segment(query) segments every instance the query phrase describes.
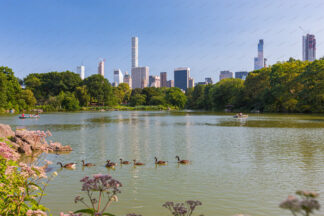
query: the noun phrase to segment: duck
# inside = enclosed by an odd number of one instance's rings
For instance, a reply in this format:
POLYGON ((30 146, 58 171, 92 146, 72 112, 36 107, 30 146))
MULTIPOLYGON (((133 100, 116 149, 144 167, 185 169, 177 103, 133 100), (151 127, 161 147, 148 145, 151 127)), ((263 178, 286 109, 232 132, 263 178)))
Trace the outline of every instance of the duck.
POLYGON ((142 166, 146 164, 140 162, 136 162, 135 158, 133 161, 134 162, 134 166, 142 166))
POLYGON ((131 163, 128 161, 123 161, 123 159, 120 159, 120 164, 122 164, 127 165, 131 163))
POLYGON ((105 161, 108 163, 106 164, 112 164, 110 165, 116 166, 118 164, 113 162, 112 162, 109 160, 105 161))
POLYGON ((104 166, 108 168, 113 168, 114 169, 116 165, 113 163, 111 163, 107 161, 107 164, 104 166))
POLYGON ((58 163, 61 167, 62 168, 66 168, 75 169, 76 167, 76 163, 68 163, 63 165, 61 162, 57 162, 57 165, 58 163))
POLYGON ((183 164, 188 164, 191 162, 188 160, 180 160, 180 158, 181 157, 177 156, 176 157, 178 161, 178 163, 183 164))
POLYGON ((167 161, 158 161, 157 157, 155 157, 155 164, 158 165, 166 165, 167 163, 167 161))
POLYGON ((85 163, 83 159, 81 162, 82 162, 82 166, 90 167, 91 166, 95 166, 95 164, 89 163, 85 163))

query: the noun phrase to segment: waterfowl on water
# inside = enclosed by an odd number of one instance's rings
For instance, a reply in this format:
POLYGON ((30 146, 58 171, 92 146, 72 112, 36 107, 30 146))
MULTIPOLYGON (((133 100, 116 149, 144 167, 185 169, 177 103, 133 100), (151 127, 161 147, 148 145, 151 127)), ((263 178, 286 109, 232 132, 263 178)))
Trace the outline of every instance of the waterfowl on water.
POLYGON ((180 158, 181 157, 177 156, 176 157, 178 161, 178 163, 183 164, 188 164, 191 162, 188 160, 180 160, 180 158))
POLYGON ((160 161, 162 160, 158 161, 157 157, 155 157, 155 164, 160 165, 166 165, 167 163, 167 161, 160 161))
POLYGON ((107 165, 106 163, 105 167, 110 168, 115 168, 115 165, 107 162, 107 165))
POLYGON ((68 168, 75 169, 76 167, 76 163, 69 163, 64 165, 60 162, 57 162, 57 165, 58 163, 61 167, 62 168, 68 168))
POLYGON ((123 161, 123 159, 120 159, 120 164, 123 164, 125 165, 132 164, 128 161, 123 161))
POLYGON ((85 163, 83 159, 82 162, 82 166, 88 166, 86 167, 95 166, 95 164, 89 163, 85 163))
POLYGON ((139 166, 145 165, 145 164, 140 162, 136 162, 136 160, 133 160, 134 164, 134 165, 139 166))
POLYGON ((108 163, 106 164, 112 164, 110 165, 116 166, 118 164, 113 162, 112 162, 109 160, 105 161, 108 163))

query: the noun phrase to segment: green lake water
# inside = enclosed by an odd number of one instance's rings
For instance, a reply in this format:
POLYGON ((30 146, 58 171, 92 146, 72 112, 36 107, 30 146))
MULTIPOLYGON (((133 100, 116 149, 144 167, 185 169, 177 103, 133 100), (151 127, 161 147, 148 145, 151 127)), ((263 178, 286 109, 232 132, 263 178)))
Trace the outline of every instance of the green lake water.
MULTIPOLYGON (((85 176, 99 173, 111 175, 123 183, 122 192, 119 196, 119 202, 113 203, 109 211, 120 216, 130 213, 137 213, 146 216, 168 216, 168 211, 161 206, 167 201, 199 200, 204 204, 197 208, 197 212, 209 216, 221 215, 230 216, 239 213, 249 214, 253 216, 290 215, 289 212, 278 208, 279 203, 298 189, 313 190, 320 193, 320 201, 324 206, 324 115, 251 115, 245 120, 235 119, 230 115, 202 112, 156 112, 95 112, 42 114, 40 119, 21 120, 15 115, 0 116, 0 123, 6 123, 14 127, 23 126, 32 130, 50 130, 54 136, 49 139, 73 147, 71 154, 49 154, 44 157, 54 163, 50 166, 59 173, 47 189, 47 195, 43 200, 43 204, 50 208, 54 216, 60 212, 84 208, 79 204, 74 204, 74 196, 82 195, 80 179, 85 176), (134 167, 130 165, 117 166, 115 170, 109 170, 104 167, 107 158, 118 163, 120 158, 129 160, 136 159, 147 164, 142 167, 134 167), (76 170, 62 170, 55 164, 59 161, 64 163, 79 162, 76 170), (175 155, 193 161, 190 165, 177 165, 175 155), (167 166, 154 166, 154 156, 169 162, 167 166), (82 158, 87 162, 96 163, 96 167, 82 169, 81 162, 82 158)), ((316 215, 324 215, 323 210, 316 215)))

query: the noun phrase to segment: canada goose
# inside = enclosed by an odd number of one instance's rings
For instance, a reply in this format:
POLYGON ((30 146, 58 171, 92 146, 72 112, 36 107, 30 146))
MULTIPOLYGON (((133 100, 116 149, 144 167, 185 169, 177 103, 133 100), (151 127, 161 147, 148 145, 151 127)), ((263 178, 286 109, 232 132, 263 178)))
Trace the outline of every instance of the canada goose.
POLYGON ((167 163, 167 161, 158 161, 157 157, 155 157, 155 164, 160 165, 166 165, 167 163))
POLYGON ((188 164, 191 162, 188 160, 180 160, 180 158, 181 157, 177 156, 176 157, 178 161, 178 163, 183 164, 188 164))
POLYGON ((76 167, 76 163, 69 163, 64 165, 60 162, 57 162, 57 165, 58 163, 61 167, 62 168, 68 168, 75 169, 76 167))
POLYGON ((109 160, 105 161, 108 163, 106 164, 112 164, 110 165, 116 166, 118 164, 113 162, 112 162, 109 160))
POLYGON ((127 165, 131 163, 128 161, 123 161, 121 158, 120 160, 120 164, 122 164, 127 165))
POLYGON ((95 164, 89 163, 85 163, 83 159, 82 162, 82 166, 88 166, 86 167, 95 166, 95 164))
POLYGON ((115 166, 115 165, 108 162, 106 162, 108 163, 104 166, 108 168, 113 168, 114 170, 115 166))
POLYGON ((134 167, 135 165, 140 166, 145 165, 145 164, 140 162, 136 162, 135 158, 133 161, 134 163, 134 167))

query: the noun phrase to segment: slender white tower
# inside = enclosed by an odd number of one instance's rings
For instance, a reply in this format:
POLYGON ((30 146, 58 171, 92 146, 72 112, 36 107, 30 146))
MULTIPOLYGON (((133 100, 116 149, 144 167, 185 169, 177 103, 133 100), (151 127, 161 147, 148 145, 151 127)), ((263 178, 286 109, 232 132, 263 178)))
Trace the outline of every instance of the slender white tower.
POLYGON ((98 74, 104 77, 104 64, 105 60, 100 60, 100 61, 98 65, 98 74))
POLYGON ((83 65, 77 67, 77 72, 80 76, 80 77, 83 81, 85 77, 85 66, 83 65))
POLYGON ((138 37, 132 37, 132 68, 138 67, 138 37))

